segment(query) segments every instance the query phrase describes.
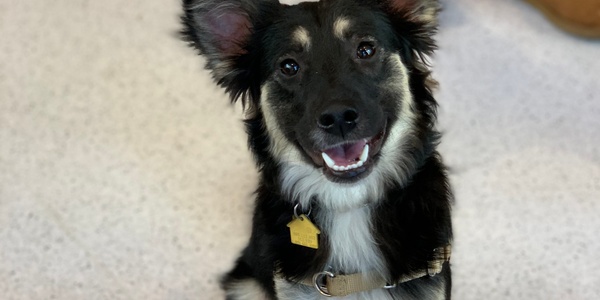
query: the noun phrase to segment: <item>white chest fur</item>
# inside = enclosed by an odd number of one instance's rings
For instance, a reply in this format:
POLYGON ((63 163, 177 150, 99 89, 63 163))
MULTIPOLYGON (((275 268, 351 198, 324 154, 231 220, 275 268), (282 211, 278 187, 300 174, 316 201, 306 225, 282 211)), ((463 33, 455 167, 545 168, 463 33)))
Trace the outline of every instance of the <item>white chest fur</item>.
MULTIPOLYGON (((330 246, 330 256, 328 260, 328 265, 325 271, 330 271, 337 274, 344 274, 377 272, 384 276, 388 273, 372 233, 371 208, 367 206, 341 212, 330 211, 323 213, 317 221, 323 232, 327 234, 330 246)), ((279 299, 296 299, 300 300, 321 299, 321 295, 312 287, 291 284, 282 279, 276 279, 276 287, 279 299)), ((342 299, 376 299, 381 300, 392 299, 391 295, 384 290, 376 290, 347 296, 342 299)))
POLYGON ((385 276, 387 272, 375 240, 372 233, 371 208, 367 206, 357 208, 342 212, 332 211, 324 213, 319 220, 323 231, 327 234, 330 245, 330 256, 328 263, 329 271, 348 274, 362 272, 377 272, 385 276))

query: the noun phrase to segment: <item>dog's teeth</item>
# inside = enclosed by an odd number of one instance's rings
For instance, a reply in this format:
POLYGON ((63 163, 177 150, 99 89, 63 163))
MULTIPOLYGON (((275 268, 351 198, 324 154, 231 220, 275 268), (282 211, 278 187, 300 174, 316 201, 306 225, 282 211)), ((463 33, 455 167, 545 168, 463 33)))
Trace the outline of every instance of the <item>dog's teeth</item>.
POLYGON ((346 171, 355 169, 363 166, 366 162, 368 158, 369 150, 369 144, 365 145, 365 146, 361 155, 358 162, 354 164, 346 166, 340 166, 336 165, 334 160, 327 154, 324 152, 322 152, 322 157, 327 166, 331 169, 335 171, 346 171))
POLYGON ((325 162, 329 168, 333 168, 335 167, 335 163, 333 159, 328 156, 325 152, 322 152, 322 156, 325 162))
POLYGON ((360 157, 360 162, 364 163, 363 164, 367 161, 369 153, 369 146, 370 145, 366 144, 360 157))

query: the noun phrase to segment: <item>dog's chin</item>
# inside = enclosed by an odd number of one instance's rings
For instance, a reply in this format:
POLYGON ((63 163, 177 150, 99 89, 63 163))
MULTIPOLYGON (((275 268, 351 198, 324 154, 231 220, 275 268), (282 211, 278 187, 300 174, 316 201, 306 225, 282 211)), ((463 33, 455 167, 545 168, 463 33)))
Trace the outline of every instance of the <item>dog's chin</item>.
POLYGON ((311 158, 316 168, 322 169, 322 171, 328 180, 338 183, 355 183, 367 177, 373 170, 377 163, 380 151, 387 138, 387 126, 384 126, 380 132, 373 136, 357 140, 349 141, 322 149, 315 151, 307 151, 304 148, 306 154, 311 158))

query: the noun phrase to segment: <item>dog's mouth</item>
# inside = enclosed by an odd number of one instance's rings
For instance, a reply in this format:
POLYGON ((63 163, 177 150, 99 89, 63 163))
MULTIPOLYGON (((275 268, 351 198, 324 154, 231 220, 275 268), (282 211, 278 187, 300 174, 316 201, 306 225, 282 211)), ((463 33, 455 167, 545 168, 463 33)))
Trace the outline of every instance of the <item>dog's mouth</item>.
POLYGON ((384 126, 383 130, 374 136, 358 140, 346 142, 311 153, 309 155, 317 166, 323 167, 324 174, 331 180, 337 182, 353 182, 363 178, 371 171, 378 154, 381 148, 386 135, 386 127, 384 126))

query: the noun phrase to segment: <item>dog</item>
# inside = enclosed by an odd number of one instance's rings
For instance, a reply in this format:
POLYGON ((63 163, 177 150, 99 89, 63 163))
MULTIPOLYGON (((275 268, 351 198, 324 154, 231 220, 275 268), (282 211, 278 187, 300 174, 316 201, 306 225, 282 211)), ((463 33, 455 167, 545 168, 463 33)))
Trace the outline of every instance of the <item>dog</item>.
POLYGON ((437 103, 431 93, 437 83, 431 78, 427 59, 436 48, 433 37, 437 30, 437 17, 440 7, 438 0, 325 0, 286 5, 273 0, 183 0, 182 37, 203 55, 215 81, 229 93, 233 102, 241 99, 246 115, 245 125, 260 177, 249 243, 231 271, 222 278, 222 286, 228 300, 262 299, 322 299, 328 297, 343 299, 451 299, 451 273, 449 261, 452 241, 451 208, 453 201, 447 178, 447 171, 436 148, 441 136, 435 128, 437 103))

